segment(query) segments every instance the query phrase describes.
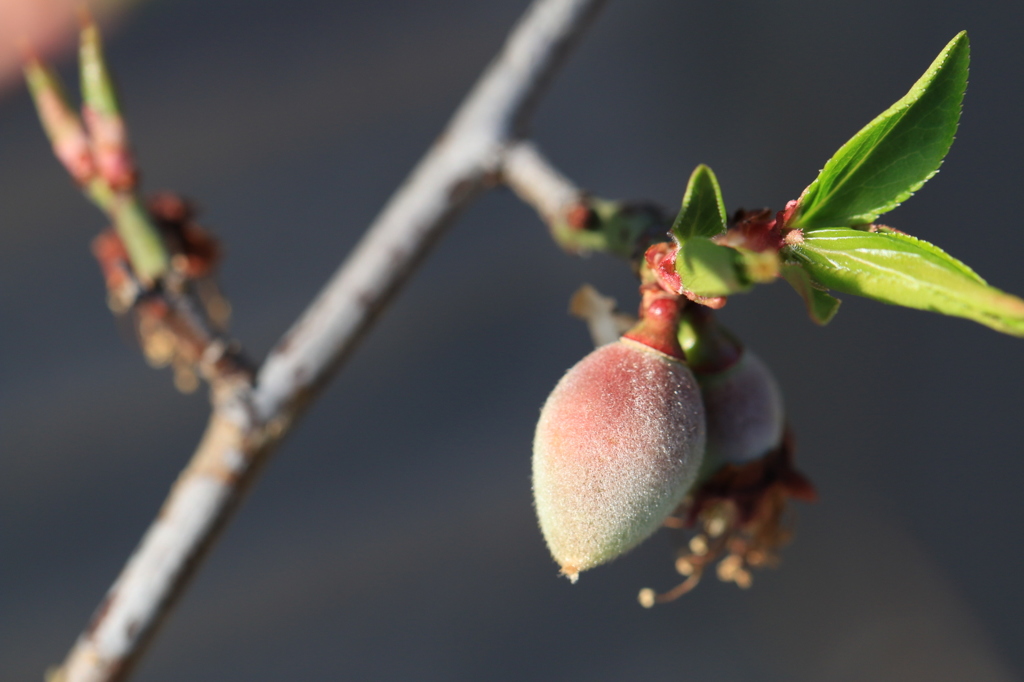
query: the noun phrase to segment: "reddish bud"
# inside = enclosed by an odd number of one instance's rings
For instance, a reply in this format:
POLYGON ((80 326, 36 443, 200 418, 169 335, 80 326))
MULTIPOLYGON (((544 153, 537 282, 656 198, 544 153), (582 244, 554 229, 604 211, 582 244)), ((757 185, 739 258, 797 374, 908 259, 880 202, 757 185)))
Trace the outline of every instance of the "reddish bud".
POLYGON ((566 214, 566 221, 571 228, 578 231, 594 228, 598 221, 598 217, 592 208, 582 200, 571 207, 566 214))
POLYGON ((695 379, 685 363, 627 338, 597 349, 568 371, 556 386, 543 407, 534 440, 533 485, 537 513, 545 540, 562 573, 575 582, 579 572, 605 563, 630 550, 655 531, 684 497, 698 474, 705 441, 704 411, 695 379))
POLYGON ((99 113, 87 104, 83 109, 83 117, 92 141, 92 150, 98 172, 111 187, 118 191, 131 190, 136 185, 138 174, 130 148, 125 123, 120 115, 99 113))
POLYGON ((88 137, 81 121, 70 105, 55 72, 32 55, 25 63, 25 75, 41 121, 58 159, 78 183, 84 185, 92 179, 96 172, 88 137))
POLYGON ((679 247, 676 243, 659 242, 649 247, 645 254, 645 260, 648 267, 657 280, 658 284, 666 291, 678 294, 683 293, 683 287, 679 275, 676 270, 675 262, 679 247))

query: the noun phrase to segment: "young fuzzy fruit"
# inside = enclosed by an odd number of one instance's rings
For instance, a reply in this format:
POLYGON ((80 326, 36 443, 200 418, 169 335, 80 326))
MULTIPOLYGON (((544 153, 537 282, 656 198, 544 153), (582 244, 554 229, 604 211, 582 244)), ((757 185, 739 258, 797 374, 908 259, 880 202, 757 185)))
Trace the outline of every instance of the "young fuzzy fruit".
POLYGON ((743 347, 730 332, 720 325, 711 311, 700 307, 693 307, 683 316, 681 342, 699 385, 706 412, 707 436, 701 479, 712 474, 725 464, 742 465, 760 458, 777 449, 782 442, 785 428, 784 402, 781 391, 772 373, 759 357, 743 347))
POLYGON ((707 416, 707 438, 704 469, 715 469, 724 464, 740 465, 759 458, 776 449, 782 441, 784 430, 784 410, 782 394, 771 372, 759 357, 748 350, 743 350, 739 360, 726 370, 710 374, 695 373, 701 388, 707 416))
POLYGON ((533 485, 536 509, 545 540, 562 573, 575 583, 579 572, 607 562, 633 548, 660 527, 664 519, 677 507, 695 480, 700 467, 705 441, 704 410, 696 380, 682 359, 681 349, 676 358, 627 337, 595 350, 568 371, 545 402, 536 431, 533 458, 533 485))

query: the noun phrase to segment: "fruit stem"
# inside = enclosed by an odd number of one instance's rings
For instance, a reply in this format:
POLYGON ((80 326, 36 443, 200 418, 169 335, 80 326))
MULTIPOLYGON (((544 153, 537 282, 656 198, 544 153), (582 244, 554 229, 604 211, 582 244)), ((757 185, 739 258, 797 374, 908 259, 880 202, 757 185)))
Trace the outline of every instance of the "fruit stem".
POLYGON ((640 290, 642 297, 639 313, 639 322, 623 336, 685 363, 686 357, 678 338, 678 331, 681 313, 679 296, 666 291, 656 283, 641 284, 640 290))
POLYGON ((713 311, 703 305, 692 305, 685 308, 678 330, 679 341, 686 354, 691 369, 695 372, 705 374, 722 372, 733 366, 743 355, 743 345, 732 333, 719 323, 713 311))

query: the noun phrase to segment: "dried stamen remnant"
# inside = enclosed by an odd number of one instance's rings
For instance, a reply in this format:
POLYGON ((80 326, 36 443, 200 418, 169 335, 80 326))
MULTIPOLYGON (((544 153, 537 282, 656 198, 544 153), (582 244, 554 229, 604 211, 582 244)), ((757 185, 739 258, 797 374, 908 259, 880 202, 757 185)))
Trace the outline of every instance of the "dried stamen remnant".
POLYGON ((143 286, 133 268, 123 242, 115 229, 109 228, 93 239, 93 252, 104 274, 110 307, 117 314, 130 313, 140 344, 148 362, 155 367, 172 366, 176 387, 183 392, 192 392, 199 386, 199 377, 242 369, 227 342, 219 337, 227 328, 230 306, 221 294, 214 278, 215 271, 220 259, 220 243, 194 220, 194 210, 189 203, 171 193, 156 195, 148 204, 148 212, 171 256, 171 269, 156 288, 143 286))
POLYGON ((667 592, 658 594, 649 588, 642 589, 637 599, 646 607, 675 600, 697 586, 706 570, 713 566, 719 579, 747 589, 752 583, 751 569, 778 565, 778 550, 790 541, 792 534, 785 517, 789 498, 812 502, 817 498, 812 484, 793 467, 791 439, 787 436, 776 450, 760 459, 743 464, 727 464, 706 481, 680 505, 675 516, 669 517, 666 525, 673 528, 697 528, 685 548, 679 552, 675 562, 676 570, 687 579, 667 592))

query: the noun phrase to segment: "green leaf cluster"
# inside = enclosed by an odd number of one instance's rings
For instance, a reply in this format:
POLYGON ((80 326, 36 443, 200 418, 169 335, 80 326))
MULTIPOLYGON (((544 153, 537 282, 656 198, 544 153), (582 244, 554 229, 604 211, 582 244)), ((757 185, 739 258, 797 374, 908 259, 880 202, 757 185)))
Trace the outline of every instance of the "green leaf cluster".
POLYGON ((785 227, 801 231, 782 251, 784 261, 781 274, 805 300, 810 316, 820 324, 826 324, 835 314, 840 303, 827 290, 868 297, 878 301, 970 319, 1005 333, 1024 337, 1024 301, 990 286, 969 267, 928 242, 879 225, 868 225, 912 195, 937 171, 955 136, 967 79, 970 46, 965 32, 961 32, 947 45, 909 92, 855 135, 838 150, 799 199, 797 209, 785 227))
POLYGON ((724 234, 728 230, 725 206, 717 178, 710 168, 702 164, 693 171, 689 180, 680 211, 672 226, 671 233, 678 246, 675 268, 684 289, 699 297, 714 297, 727 296, 748 290, 755 283, 775 280, 779 273, 779 260, 775 252, 758 252, 717 243, 713 238, 724 234))
POLYGON ((681 209, 671 228, 671 233, 679 248, 675 263, 676 271, 685 290, 701 297, 713 297, 726 296, 750 289, 750 283, 744 272, 744 257, 737 250, 714 243, 711 238, 725 232, 727 225, 725 206, 720 187, 715 175, 709 167, 701 164, 692 172, 684 195, 681 209))
POLYGON ((60 158, 62 142, 74 137, 81 138, 82 146, 90 149, 92 159, 86 171, 77 174, 75 165, 67 167, 87 195, 111 220, 127 251, 135 273, 148 287, 166 274, 170 266, 170 257, 162 236, 138 194, 133 181, 127 186, 116 186, 103 172, 102 158, 110 152, 112 143, 123 154, 127 147, 126 131, 121 117, 115 85, 106 63, 100 32, 96 24, 86 15, 80 32, 79 73, 84 115, 80 118, 71 105, 55 70, 35 59, 30 59, 25 68, 25 76, 45 130, 60 158))
POLYGON ((1005 333, 1024 336, 1024 301, 989 285, 964 264, 928 242, 875 223, 879 216, 897 207, 937 172, 955 137, 967 82, 970 48, 966 32, 957 33, 908 92, 841 146, 803 193, 767 228, 783 245, 778 251, 751 240, 742 227, 730 233, 721 189, 715 174, 705 165, 698 166, 690 176, 679 212, 670 230, 678 248, 674 264, 683 291, 699 299, 724 297, 751 289, 753 284, 783 277, 804 300, 812 320, 826 325, 836 314, 841 303, 829 291, 858 295, 882 302, 971 319, 1005 333))

